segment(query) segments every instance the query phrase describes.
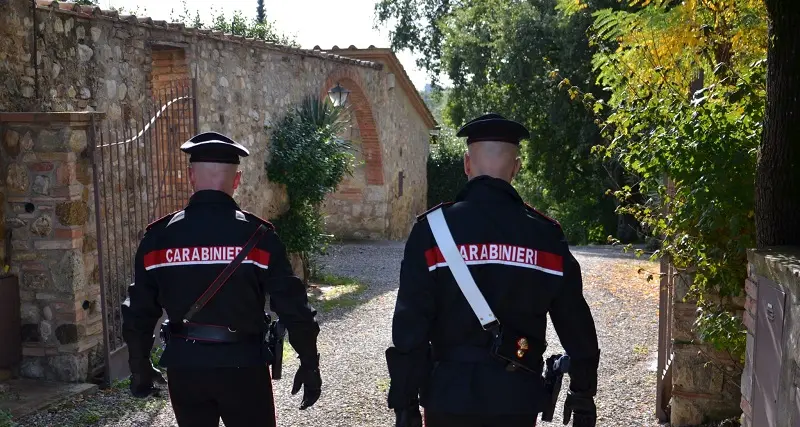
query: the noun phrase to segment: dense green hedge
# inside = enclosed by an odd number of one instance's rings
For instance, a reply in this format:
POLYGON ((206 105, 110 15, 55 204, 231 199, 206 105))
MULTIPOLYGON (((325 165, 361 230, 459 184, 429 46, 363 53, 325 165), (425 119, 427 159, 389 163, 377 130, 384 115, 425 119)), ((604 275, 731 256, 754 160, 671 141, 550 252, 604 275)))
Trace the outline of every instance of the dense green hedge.
POLYGON ((432 207, 440 203, 454 200, 457 194, 467 181, 467 177, 464 172, 463 157, 466 150, 466 146, 463 141, 458 140, 444 131, 436 144, 432 144, 432 150, 427 163, 428 195, 428 206, 432 207))

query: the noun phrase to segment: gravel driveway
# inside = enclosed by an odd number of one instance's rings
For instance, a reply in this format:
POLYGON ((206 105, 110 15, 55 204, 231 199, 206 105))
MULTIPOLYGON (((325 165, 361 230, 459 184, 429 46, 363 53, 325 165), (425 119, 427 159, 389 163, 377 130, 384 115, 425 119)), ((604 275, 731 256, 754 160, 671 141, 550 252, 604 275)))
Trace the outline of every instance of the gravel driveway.
MULTIPOLYGON (((320 313, 321 331, 319 344, 324 393, 315 406, 303 411, 298 410, 301 395, 290 396, 291 382, 298 362, 292 357, 284 361, 284 378, 274 383, 279 426, 329 426, 388 427, 394 424, 393 413, 385 406, 388 381, 384 353, 391 340, 391 318, 394 307, 403 244, 395 242, 345 244, 333 247, 328 255, 319 260, 325 273, 357 278, 368 286, 359 297, 359 303, 320 313)), ((636 259, 618 249, 603 247, 577 247, 572 249, 582 267, 585 295, 594 314, 602 350, 597 401, 600 426, 650 427, 659 425, 653 416, 655 396, 655 362, 657 346, 657 281, 647 282, 644 274, 636 273, 640 269, 657 270, 657 264, 636 259)), ((162 405, 153 404, 145 408, 133 409, 93 425, 112 426, 176 426, 169 404, 162 401, 162 405)), ((64 408, 56 413, 39 415, 36 422, 20 422, 21 426, 71 425, 58 422, 60 415, 75 409, 64 408)), ((562 351, 555 330, 548 326, 549 353, 562 351)), ((89 398, 95 401, 103 399, 113 402, 123 398, 124 390, 89 398)), ((561 425, 561 410, 559 406, 554 423, 545 425, 561 425)))

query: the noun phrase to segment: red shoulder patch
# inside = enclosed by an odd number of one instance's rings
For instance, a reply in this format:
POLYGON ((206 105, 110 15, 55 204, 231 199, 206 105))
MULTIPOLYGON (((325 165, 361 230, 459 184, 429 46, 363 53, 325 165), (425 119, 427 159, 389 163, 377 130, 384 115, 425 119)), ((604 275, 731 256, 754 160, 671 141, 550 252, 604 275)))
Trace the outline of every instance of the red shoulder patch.
POLYGON ((270 222, 250 212, 243 210, 242 211, 242 212, 251 217, 257 220, 271 229, 275 229, 274 225, 270 222))
POLYGON ((536 214, 541 217, 553 223, 559 227, 561 227, 560 223, 556 220, 544 214, 536 209, 530 205, 526 203, 525 204, 525 205, 528 209, 536 214))
POLYGON ((448 206, 449 206, 455 203, 456 202, 443 202, 439 204, 422 213, 417 216, 417 221, 420 221, 430 213, 435 210, 441 207, 448 206))
POLYGON ((181 211, 179 210, 178 210, 165 215, 155 220, 146 226, 145 230, 147 231, 151 229, 152 227, 161 222, 170 218, 177 213, 181 211))

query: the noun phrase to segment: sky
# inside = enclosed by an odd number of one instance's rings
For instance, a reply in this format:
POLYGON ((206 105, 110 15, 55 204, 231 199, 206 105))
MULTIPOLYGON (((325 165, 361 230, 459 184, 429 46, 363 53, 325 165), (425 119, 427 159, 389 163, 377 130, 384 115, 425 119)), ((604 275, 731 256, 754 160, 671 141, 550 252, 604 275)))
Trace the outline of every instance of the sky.
MULTIPOLYGON (((310 49, 317 45, 324 49, 328 49, 335 45, 344 48, 354 44, 356 48, 366 48, 371 45, 378 47, 390 47, 389 38, 389 27, 373 28, 375 20, 374 4, 377 0, 264 0, 267 20, 274 23, 280 32, 293 36, 302 48, 310 49)), ((126 12, 159 20, 170 20, 171 13, 176 17, 183 11, 184 3, 180 0, 99 0, 99 5, 104 8, 125 8, 126 12)), ((218 12, 223 11, 226 16, 230 16, 234 11, 239 10, 248 18, 256 16, 257 0, 188 0, 186 4, 192 16, 197 9, 205 22, 209 22, 212 8, 218 12)), ((429 80, 425 72, 415 66, 415 57, 408 51, 395 52, 416 88, 422 90, 429 80)))

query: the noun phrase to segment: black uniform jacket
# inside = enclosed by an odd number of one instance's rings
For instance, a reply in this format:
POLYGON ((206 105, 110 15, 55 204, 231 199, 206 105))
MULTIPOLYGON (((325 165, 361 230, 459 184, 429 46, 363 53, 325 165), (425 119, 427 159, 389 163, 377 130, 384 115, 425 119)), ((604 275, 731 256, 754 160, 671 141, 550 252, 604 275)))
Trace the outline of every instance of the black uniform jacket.
MULTIPOLYGON (((577 367, 570 380, 574 389, 595 393, 598 346, 594 322, 588 306, 583 297, 580 267, 571 254, 559 224, 527 206, 509 182, 485 176, 471 180, 459 195, 455 203, 444 205, 444 215, 454 239, 474 279, 500 323, 513 328, 531 341, 531 350, 540 358, 546 344, 546 316, 548 312, 563 345, 577 367)), ((413 227, 406 244, 393 323, 393 344, 397 353, 409 358, 408 363, 396 363, 400 368, 389 368, 394 390, 390 390, 389 407, 401 406, 420 389, 421 403, 428 411, 467 414, 519 414, 539 412, 544 390, 539 376, 521 371, 506 371, 504 365, 489 356, 484 363, 437 360, 437 355, 459 346, 482 346, 488 350, 491 341, 489 332, 484 331, 453 277, 438 249, 424 214, 413 227), (410 372, 422 365, 429 343, 433 354, 432 370, 420 384, 406 384, 417 375, 410 372)))
MULTIPOLYGON (((244 334, 259 334, 266 328, 264 314, 266 294, 270 295, 270 307, 287 326, 290 342, 301 358, 316 356, 316 339, 319 328, 314 318, 316 314, 308 302, 304 284, 294 274, 283 245, 271 224, 240 209, 232 197, 222 191, 205 190, 194 193, 184 210, 169 215, 149 225, 135 256, 135 282, 128 288, 128 298, 122 306, 123 335, 129 347, 131 371, 135 372, 148 368, 150 350, 154 339, 153 332, 164 308, 171 322, 180 322, 191 306, 246 243, 261 223, 267 225, 269 230, 211 300, 191 319, 192 323, 224 326, 244 334)), ((159 364, 165 367, 227 367, 264 365, 267 356, 258 342, 238 343, 211 343, 173 338, 167 346, 159 364)))

